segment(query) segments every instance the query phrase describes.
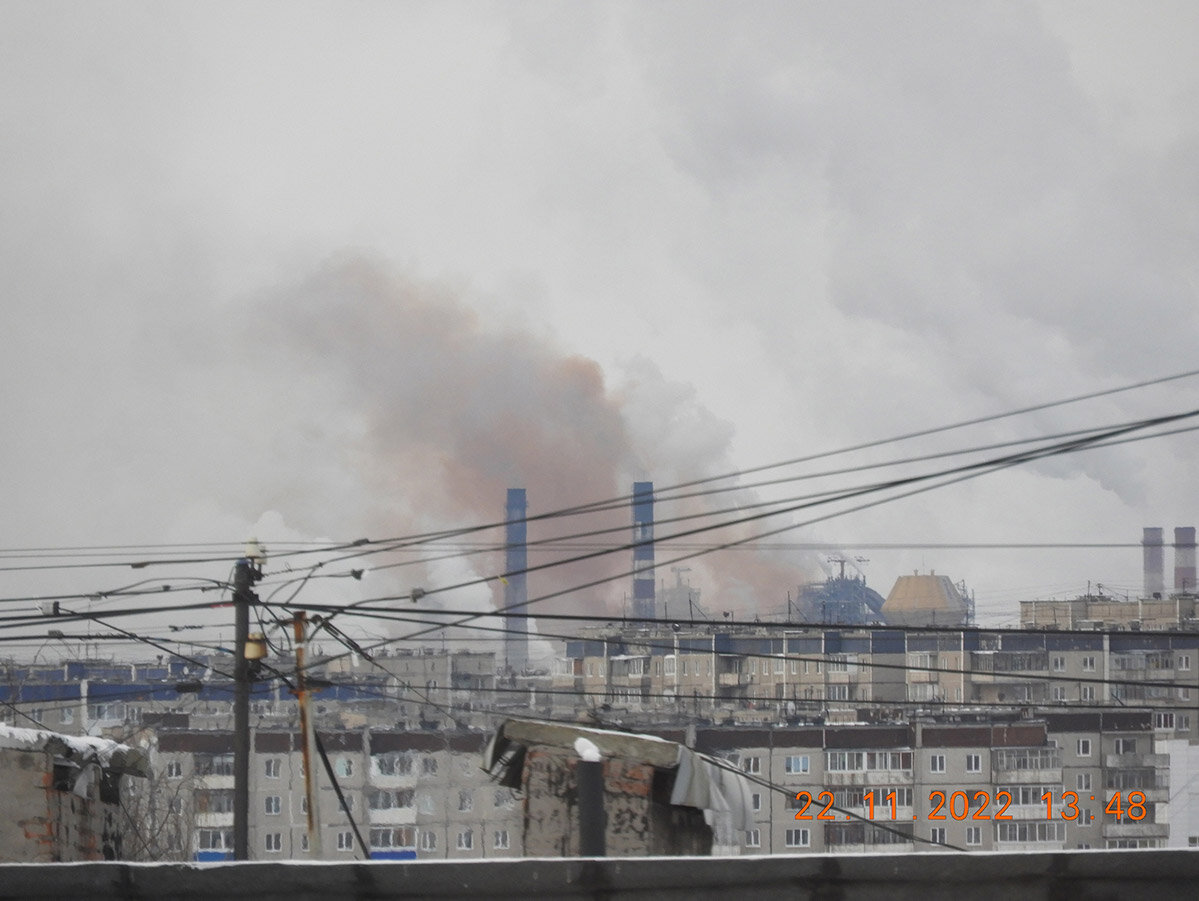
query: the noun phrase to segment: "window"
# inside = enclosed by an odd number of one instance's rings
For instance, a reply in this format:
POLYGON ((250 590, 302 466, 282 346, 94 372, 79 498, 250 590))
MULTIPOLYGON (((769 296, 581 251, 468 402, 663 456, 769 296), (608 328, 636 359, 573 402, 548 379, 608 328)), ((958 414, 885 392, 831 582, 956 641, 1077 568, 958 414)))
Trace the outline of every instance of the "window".
POLYGON ((1179 655, 1177 662, 1177 669, 1180 671, 1189 671, 1191 667, 1190 655, 1179 655))
POLYGON ((410 775, 412 767, 412 760, 408 755, 400 752, 388 752, 371 755, 371 763, 374 773, 378 775, 391 776, 410 775))
POLYGON ((385 850, 395 848, 414 848, 416 844, 416 837, 415 830, 411 827, 384 827, 370 829, 369 844, 372 849, 385 850))
POLYGON ((1054 656, 1052 659, 1052 669, 1056 672, 1063 672, 1066 668, 1066 658, 1063 656, 1054 656))
POLYGON ((68 707, 62 709, 60 719, 63 724, 72 724, 74 721, 74 710, 68 707))
POLYGON ((266 778, 279 778, 281 771, 281 761, 277 758, 270 758, 264 761, 264 770, 266 778))
POLYGON ((438 769, 438 763, 436 758, 431 756, 425 756, 422 761, 422 770, 423 774, 428 775, 436 774, 438 769))
POLYGON ((867 752, 865 756, 865 769, 870 770, 895 771, 910 771, 912 767, 912 752, 882 751, 877 752, 867 752))
POLYGON ((1094 672, 1096 669, 1096 658, 1092 655, 1081 657, 1082 668, 1084 672, 1094 672))
POLYGON ((1058 702, 1067 700, 1067 692, 1065 687, 1060 685, 1054 685, 1052 688, 1052 696, 1053 700, 1058 702))
POLYGON ((1032 842, 1059 843, 1065 840, 1065 824, 1057 821, 1018 821, 1016 822, 1000 822, 996 824, 996 838, 1000 843, 1015 842, 1025 843, 1032 842))
POLYGON ((1076 779, 1076 786, 1079 791, 1088 791, 1092 790, 1092 775, 1089 773, 1078 773, 1076 779))
POLYGON ((935 827, 930 829, 930 839, 933 843, 940 844, 944 844, 946 841, 946 829, 939 827, 935 827))
POLYGON ((1115 754, 1133 754, 1137 753, 1137 743, 1135 738, 1117 738, 1115 741, 1115 754))
POLYGON ((1095 685, 1082 685, 1080 688, 1080 700, 1085 701, 1095 701, 1095 685))
POLYGON ((407 808, 413 807, 415 802, 415 789, 408 788, 396 790, 376 790, 371 792, 368 798, 368 805, 371 810, 383 810, 407 808))
POLYGON ((232 829, 199 829, 197 839, 199 850, 220 850, 233 849, 232 829))
POLYGON ((826 751, 826 769, 830 771, 859 771, 864 769, 864 752, 854 751, 826 751))
MULTIPOLYGON (((875 811, 887 809, 889 817, 890 806, 893 800, 897 807, 912 807, 913 791, 912 787, 896 786, 878 788, 864 793, 861 805, 865 806, 865 796, 873 794, 875 811)), ((843 803, 837 806, 848 806, 843 803)))
POLYGON ((669 676, 674 676, 676 673, 676 659, 672 654, 664 658, 665 674, 669 676))
POLYGON ((420 834, 420 842, 419 846, 422 851, 436 851, 437 847, 437 838, 436 833, 424 829, 420 834))
POLYGON ((802 828, 804 829, 787 829, 785 833, 785 847, 810 847, 810 829, 802 828))
POLYGON ((966 844, 973 846, 981 845, 981 827, 967 827, 966 832, 966 844))
POLYGON ((1092 826, 1094 821, 1092 808, 1083 808, 1080 816, 1076 824, 1079 827, 1088 827, 1092 826))
POLYGON ((761 843, 760 834, 760 829, 753 829, 746 832, 745 843, 746 847, 751 847, 755 848, 760 847, 761 843))
POLYGON ((752 808, 755 812, 761 810, 761 793, 753 793, 751 796, 752 808))
POLYGON ((265 811, 266 815, 279 815, 281 812, 281 796, 267 796, 265 799, 265 811))
POLYGON ((352 758, 346 757, 339 757, 336 762, 335 769, 337 776, 342 777, 350 777, 353 772, 353 763, 352 758))
POLYGON ((498 809, 512 809, 514 800, 510 789, 499 789, 494 792, 493 806, 498 809))
POLYGON ((784 769, 787 774, 808 774, 810 764, 808 755, 792 755, 786 757, 784 763, 784 769))
POLYGON ((195 771, 197 776, 233 776, 233 754, 196 753, 195 758, 195 771))
POLYGON ((278 852, 282 851, 281 833, 276 832, 265 834, 265 850, 268 852, 278 852))
POLYGON ((742 765, 744 772, 751 774, 760 774, 760 757, 754 756, 743 758, 742 765))
POLYGON ((1012 798, 1012 804, 1016 806, 1044 806, 1043 796, 1047 793, 1051 793, 1056 798, 1060 798, 1061 787, 1045 784, 1013 784, 1004 786, 1004 789, 1010 793, 1012 798))
POLYGON ((194 794, 195 813, 233 813, 233 790, 199 790, 194 794))
POLYGON ((510 841, 508 829, 500 829, 493 832, 493 848, 496 850, 507 850, 510 846, 510 841))
POLYGON ((465 830, 460 830, 457 834, 457 848, 460 850, 469 850, 473 849, 473 832, 469 829, 465 830))
POLYGON ((1091 739, 1077 739, 1077 756, 1082 757, 1091 757, 1091 739))
POLYGON ((458 810, 462 812, 468 812, 473 810, 473 795, 471 791, 467 790, 459 791, 458 810))
POLYGON ((934 754, 930 756, 930 772, 937 773, 944 773, 946 768, 946 759, 944 754, 934 754))
POLYGON ((977 773, 981 772, 981 754, 966 754, 966 771, 970 773, 977 773))
POLYGON ((309 838, 307 833, 301 834, 301 851, 305 853, 309 852, 309 838))
POLYGON ((1172 713, 1154 713, 1154 728, 1160 730, 1173 730, 1175 726, 1175 715, 1172 713))
POLYGON ((342 831, 338 833, 337 842, 337 847, 339 851, 354 851, 353 834, 349 831, 342 831))
POLYGON ((166 770, 166 777, 174 779, 182 777, 182 762, 178 760, 172 760, 167 763, 166 770))
POLYGON ((774 668, 774 672, 776 675, 785 673, 785 660, 780 657, 775 659, 774 668))

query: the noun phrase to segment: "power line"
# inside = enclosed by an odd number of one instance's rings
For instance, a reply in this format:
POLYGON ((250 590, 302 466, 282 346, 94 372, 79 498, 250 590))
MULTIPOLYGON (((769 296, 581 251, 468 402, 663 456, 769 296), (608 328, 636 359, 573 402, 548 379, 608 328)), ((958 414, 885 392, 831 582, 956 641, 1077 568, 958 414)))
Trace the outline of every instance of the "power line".
MULTIPOLYGON (((822 516, 759 533, 757 538, 773 535, 938 488, 1024 463, 1075 451, 1101 440, 1160 424, 1198 416, 1199 409, 1183 413, 1146 420, 1097 435, 931 473, 897 479, 880 486, 846 492, 835 500, 847 500, 886 489, 907 488, 897 494, 878 500, 866 502, 822 516), (931 484, 919 484, 936 479, 944 480, 931 484)), ((665 539, 686 537, 719 528, 725 528, 828 503, 831 498, 764 513, 759 513, 715 525, 703 526, 669 535, 665 539)), ((522 608, 539 602, 632 575, 631 571, 597 579, 504 607, 502 611, 522 608)), ((526 567, 521 573, 526 573, 601 556, 612 551, 601 551, 577 556, 564 561, 526 567)), ((489 580, 483 578, 427 590, 424 594, 440 593, 484 583, 489 580)), ((677 556, 658 565, 667 565, 692 559, 710 551, 706 550, 677 556)), ((722 543, 715 549, 722 549, 744 544, 751 539, 741 538, 722 543)), ((444 628, 469 622, 474 615, 436 628, 444 628)), ((641 542, 633 542, 618 549, 630 550, 641 542)), ((408 637, 418 637, 433 630, 425 629, 408 637)), ((516 573, 503 573, 505 578, 516 573)))

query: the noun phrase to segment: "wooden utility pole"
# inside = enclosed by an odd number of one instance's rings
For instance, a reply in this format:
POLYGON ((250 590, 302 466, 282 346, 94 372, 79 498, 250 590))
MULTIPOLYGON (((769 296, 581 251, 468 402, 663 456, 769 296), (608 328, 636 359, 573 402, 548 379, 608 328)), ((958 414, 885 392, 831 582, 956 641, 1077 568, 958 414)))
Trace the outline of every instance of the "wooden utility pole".
POLYGON ((306 687, 305 660, 306 622, 306 611, 297 611, 293 620, 296 662, 296 695, 299 709, 307 809, 307 827, 311 859, 321 859, 321 842, 317 777, 313 764, 316 756, 314 726, 309 708, 309 693, 306 687))

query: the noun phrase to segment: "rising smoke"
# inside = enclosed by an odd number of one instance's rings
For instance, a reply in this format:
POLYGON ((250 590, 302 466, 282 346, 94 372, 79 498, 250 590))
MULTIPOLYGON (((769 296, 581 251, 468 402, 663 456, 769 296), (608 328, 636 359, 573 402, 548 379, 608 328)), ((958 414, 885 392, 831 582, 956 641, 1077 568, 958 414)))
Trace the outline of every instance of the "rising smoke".
MULTIPOLYGON (((353 517, 362 533, 377 538, 502 521, 506 488, 527 488, 530 516, 628 494, 634 480, 649 479, 659 486, 728 471, 731 428, 707 413, 689 388, 668 382, 648 360, 634 361, 613 389, 597 362, 562 352, 547 340, 518 331, 490 327, 448 289, 405 278, 368 259, 358 258, 332 263, 304 280, 270 294, 254 305, 257 328, 270 328, 277 366, 303 368, 307 399, 336 409, 310 411, 312 420, 344 422, 340 434, 325 432, 316 444, 351 470, 363 501, 353 517)), ((789 588, 804 579, 801 557, 739 552, 690 563, 692 580, 713 608, 745 615, 776 609, 789 588)), ((530 566, 629 538, 630 511, 624 504, 609 512, 530 523, 529 542, 607 527, 618 531, 565 548, 530 552, 530 566)), ((388 571, 397 585, 430 587, 503 571, 502 554, 487 554, 388 571)), ((529 597, 556 593, 629 570, 632 556, 628 552, 530 574, 529 597)), ((631 580, 621 578, 537 604, 530 612, 582 612, 621 616, 631 580)), ((429 601, 450 608, 484 609, 499 605, 502 591, 494 579, 490 589, 431 595, 429 601)), ((731 503, 729 494, 658 506, 659 518, 731 503)), ((502 543, 502 528, 467 539, 470 543, 502 543)), ((316 534, 329 534, 329 522, 305 523, 316 534)), ((665 546, 657 551, 660 562, 673 553, 665 546)))

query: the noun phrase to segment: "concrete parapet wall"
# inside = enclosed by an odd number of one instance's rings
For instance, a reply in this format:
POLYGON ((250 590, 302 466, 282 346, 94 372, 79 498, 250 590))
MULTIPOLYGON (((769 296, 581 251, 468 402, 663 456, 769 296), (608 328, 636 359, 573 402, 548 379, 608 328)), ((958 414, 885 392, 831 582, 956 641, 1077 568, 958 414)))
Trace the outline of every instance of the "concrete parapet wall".
POLYGON ((524 859, 479 861, 325 864, 246 863, 209 865, 101 863, 46 865, 0 865, 0 899, 87 898, 91 901, 161 898, 279 901, 404 898, 461 899, 497 898, 714 899, 817 899, 834 901, 1002 901, 1016 897, 1024 901, 1114 901, 1118 899, 1193 899, 1199 882, 1199 853, 1183 850, 1005 854, 951 854, 708 858, 570 859, 524 859))

